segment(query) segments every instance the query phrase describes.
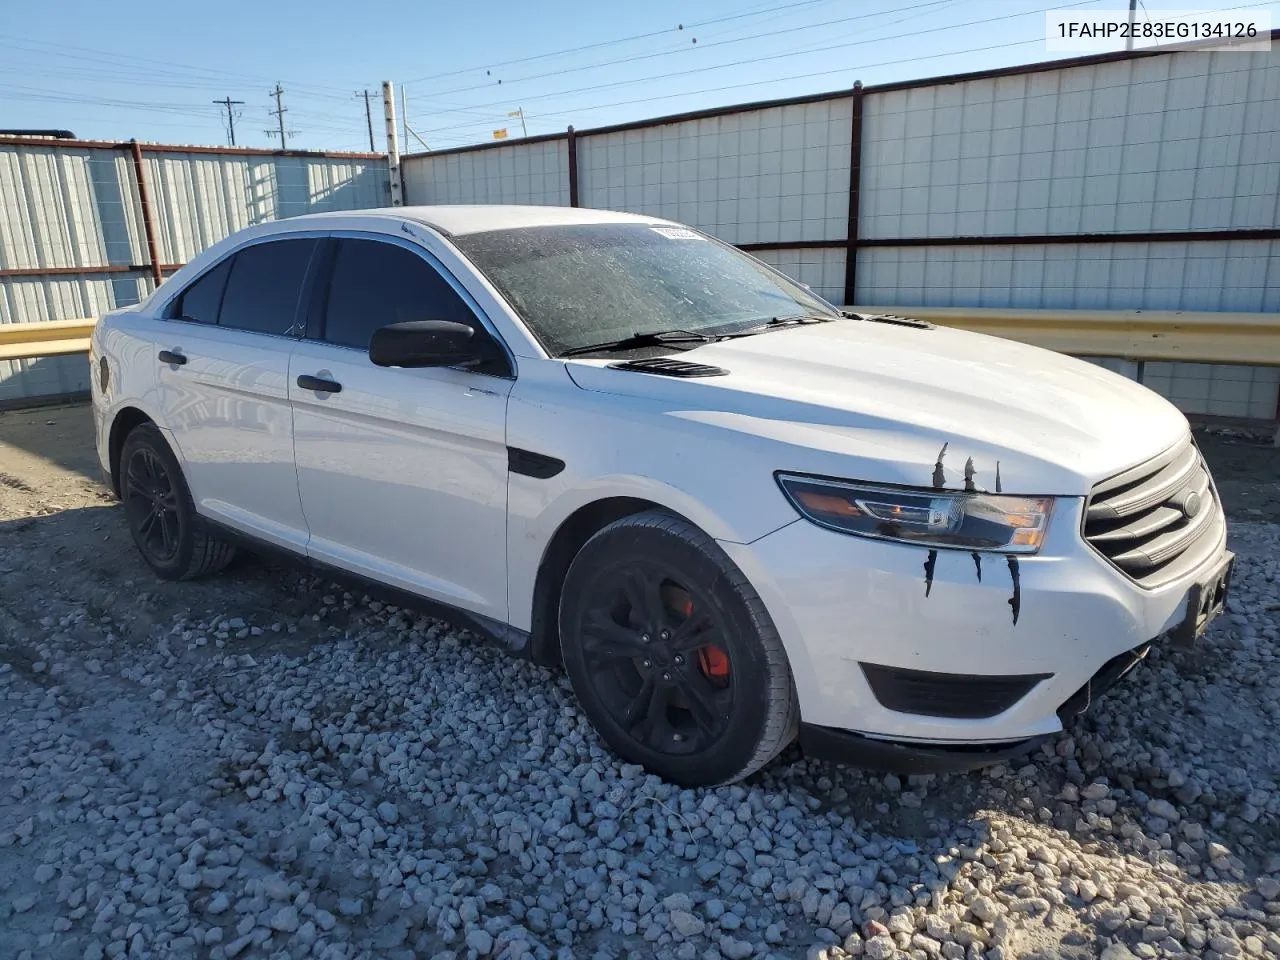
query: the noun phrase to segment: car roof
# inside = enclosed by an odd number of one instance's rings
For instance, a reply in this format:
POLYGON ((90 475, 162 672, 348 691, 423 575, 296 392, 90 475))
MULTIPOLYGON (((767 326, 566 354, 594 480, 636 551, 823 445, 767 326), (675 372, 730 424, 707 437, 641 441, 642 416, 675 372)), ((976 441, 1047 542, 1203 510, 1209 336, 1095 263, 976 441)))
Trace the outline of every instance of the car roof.
POLYGON ((346 216, 378 216, 405 221, 417 221, 448 235, 456 236, 498 230, 561 225, 619 223, 670 223, 662 218, 610 211, 583 208, 531 205, 432 205, 389 207, 360 210, 334 211, 291 218, 291 222, 346 216))

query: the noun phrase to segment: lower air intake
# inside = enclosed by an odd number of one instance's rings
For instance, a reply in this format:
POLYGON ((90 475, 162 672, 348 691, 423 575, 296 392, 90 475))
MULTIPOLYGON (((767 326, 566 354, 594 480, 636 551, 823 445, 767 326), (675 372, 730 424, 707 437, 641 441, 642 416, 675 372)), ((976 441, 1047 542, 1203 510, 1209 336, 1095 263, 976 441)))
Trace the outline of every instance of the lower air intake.
POLYGON ((914 715, 970 719, 980 719, 996 716, 1014 705, 1050 674, 1022 675, 968 675, 930 672, 897 668, 867 663, 859 663, 877 701, 887 709, 914 715))

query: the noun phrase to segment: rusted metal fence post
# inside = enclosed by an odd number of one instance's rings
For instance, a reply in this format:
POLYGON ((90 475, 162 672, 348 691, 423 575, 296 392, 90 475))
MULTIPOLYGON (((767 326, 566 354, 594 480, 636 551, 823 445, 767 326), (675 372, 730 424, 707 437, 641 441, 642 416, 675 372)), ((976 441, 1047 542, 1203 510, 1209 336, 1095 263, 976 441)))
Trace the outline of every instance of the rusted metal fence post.
POLYGON ((153 289, 158 287, 163 279, 149 194, 145 172, 141 145, 135 138, 130 141, 135 178, 139 196, 149 266, 153 281, 153 289))
POLYGON ((578 167, 577 138, 574 127, 570 125, 567 129, 567 153, 568 175, 569 203, 570 207, 579 207, 578 167))
POLYGON ((856 81, 852 90, 850 169, 844 300, 846 304, 856 303, 857 255, 859 240, 859 214, 863 113, 863 87, 861 81, 856 81))

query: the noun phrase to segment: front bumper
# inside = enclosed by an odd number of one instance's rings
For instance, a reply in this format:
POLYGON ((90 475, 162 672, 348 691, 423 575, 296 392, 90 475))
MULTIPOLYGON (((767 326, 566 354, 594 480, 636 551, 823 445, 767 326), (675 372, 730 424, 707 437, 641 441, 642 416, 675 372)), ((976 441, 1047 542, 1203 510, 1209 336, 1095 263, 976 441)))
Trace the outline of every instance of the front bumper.
POLYGON ((1047 739, 1048 734, 1009 743, 983 744, 931 744, 909 743, 878 739, 849 731, 802 723, 799 735, 799 745, 807 756, 902 775, 959 773, 1024 756, 1047 739))
POLYGON ((750 544, 721 544, 758 590, 787 648, 810 744, 828 748, 837 740, 861 763, 868 755, 902 761, 910 751, 937 762, 930 769, 963 769, 1024 752, 1058 730, 1084 690, 1096 697, 1107 666, 1131 661, 1150 641, 1173 631, 1185 622, 1189 589, 1224 563, 1225 539, 1207 562, 1181 579, 1154 590, 1140 588, 1089 547, 1078 534, 1084 500, 1060 500, 1042 553, 1011 562, 1003 555, 939 550, 930 566, 928 549, 839 534, 801 519, 750 544), (871 686, 864 663, 921 676, 945 674, 1027 680, 1009 705, 990 715, 934 715, 887 707, 871 686))

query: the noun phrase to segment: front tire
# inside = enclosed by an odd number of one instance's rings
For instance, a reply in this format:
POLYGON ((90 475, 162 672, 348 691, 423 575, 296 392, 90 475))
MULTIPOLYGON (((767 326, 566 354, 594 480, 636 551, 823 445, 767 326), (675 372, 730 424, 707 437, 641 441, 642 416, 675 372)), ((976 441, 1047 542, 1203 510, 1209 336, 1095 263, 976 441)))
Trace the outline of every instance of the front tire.
POLYGON ((132 537, 145 562, 162 578, 172 580, 190 579, 214 573, 226 567, 235 556, 235 547, 214 537, 197 513, 179 464, 160 430, 152 423, 143 423, 134 428, 125 439, 120 456, 120 489, 126 517, 132 537))
POLYGON ((681 518, 655 511, 624 517, 599 530, 581 549, 566 574, 559 615, 563 660, 578 699, 595 728, 617 754, 685 787, 725 783, 746 777, 773 759, 795 737, 799 723, 798 699, 782 642, 758 594, 711 537, 681 518))

